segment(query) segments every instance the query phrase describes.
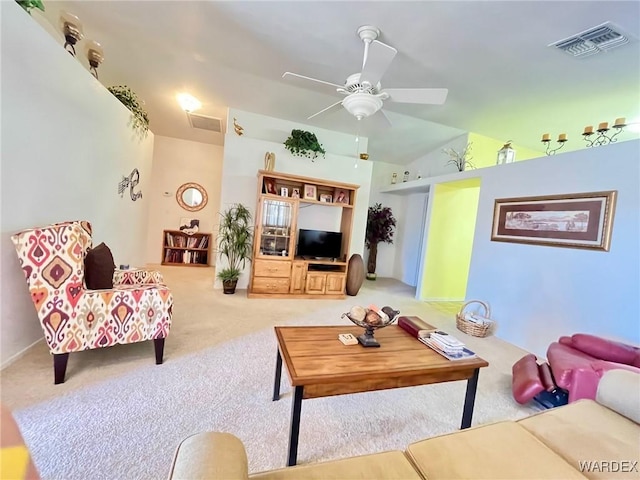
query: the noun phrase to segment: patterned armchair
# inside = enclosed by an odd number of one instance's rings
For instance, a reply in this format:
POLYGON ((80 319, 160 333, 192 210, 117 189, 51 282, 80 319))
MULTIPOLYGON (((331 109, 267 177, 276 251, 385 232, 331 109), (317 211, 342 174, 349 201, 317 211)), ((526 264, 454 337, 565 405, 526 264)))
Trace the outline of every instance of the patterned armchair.
POLYGON ((164 340, 170 331, 173 301, 170 290, 165 286, 160 273, 138 269, 117 271, 114 275, 114 289, 88 290, 84 282, 84 258, 92 246, 91 225, 85 221, 73 221, 23 231, 12 237, 29 290, 44 332, 45 339, 54 359, 54 384, 64 383, 69 353, 154 339, 156 364, 161 364, 163 360, 164 340))

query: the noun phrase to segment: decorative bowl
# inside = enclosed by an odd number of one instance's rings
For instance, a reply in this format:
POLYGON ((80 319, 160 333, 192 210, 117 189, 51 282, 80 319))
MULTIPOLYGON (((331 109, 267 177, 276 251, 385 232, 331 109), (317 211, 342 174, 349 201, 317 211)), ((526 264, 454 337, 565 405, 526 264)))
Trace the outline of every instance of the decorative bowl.
POLYGON ((394 323, 396 320, 400 312, 389 307, 384 307, 388 319, 378 317, 379 321, 373 321, 367 320, 370 318, 369 314, 373 310, 366 309, 367 314, 363 320, 354 318, 349 312, 342 314, 341 318, 346 317, 355 324, 365 329, 365 333, 357 337, 360 344, 366 347, 378 347, 381 345, 374 339, 374 331, 377 329, 383 328, 394 323))

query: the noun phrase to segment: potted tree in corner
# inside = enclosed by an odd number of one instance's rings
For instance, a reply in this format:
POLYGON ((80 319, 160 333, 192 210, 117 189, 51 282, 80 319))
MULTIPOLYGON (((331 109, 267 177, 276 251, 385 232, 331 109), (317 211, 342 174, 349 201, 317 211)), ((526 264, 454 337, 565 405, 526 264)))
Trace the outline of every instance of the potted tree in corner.
POLYGON ((373 206, 369 206, 368 213, 365 240, 366 247, 369 249, 369 253, 367 265, 367 273, 366 278, 370 280, 376 280, 377 249, 380 242, 389 243, 393 243, 394 228, 396 225, 396 220, 393 215, 390 207, 383 207, 379 202, 373 206))
POLYGON ((250 212, 243 204, 234 204, 220 214, 221 218, 217 238, 218 256, 227 258, 228 266, 217 272, 217 277, 223 282, 223 291, 226 295, 235 293, 236 286, 240 275, 244 269, 246 261, 251 259, 252 247, 252 221, 250 212))

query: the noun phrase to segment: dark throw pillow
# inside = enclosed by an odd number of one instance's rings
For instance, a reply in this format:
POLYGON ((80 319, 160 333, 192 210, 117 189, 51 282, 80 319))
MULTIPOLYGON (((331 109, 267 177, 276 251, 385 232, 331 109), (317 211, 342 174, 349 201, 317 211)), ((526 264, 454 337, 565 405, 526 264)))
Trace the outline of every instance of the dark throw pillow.
POLYGON ((85 280, 86 288, 91 290, 104 289, 113 289, 113 279, 115 268, 114 260, 110 248, 101 242, 99 245, 88 251, 84 261, 85 267, 85 280))

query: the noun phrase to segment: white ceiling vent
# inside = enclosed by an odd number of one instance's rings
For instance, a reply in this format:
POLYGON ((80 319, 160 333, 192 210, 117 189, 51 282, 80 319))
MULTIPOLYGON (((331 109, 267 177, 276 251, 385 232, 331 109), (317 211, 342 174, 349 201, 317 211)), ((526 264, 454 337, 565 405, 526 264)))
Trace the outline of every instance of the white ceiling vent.
POLYGON ((197 114, 193 113, 187 112, 187 116, 189 120, 189 123, 192 128, 196 128, 222 133, 222 124, 221 119, 197 114))
POLYGON ((574 57, 586 57, 594 54, 606 52, 606 51, 629 43, 630 36, 622 31, 620 28, 610 22, 607 22, 600 25, 562 40, 553 43, 548 46, 557 48, 574 57))

